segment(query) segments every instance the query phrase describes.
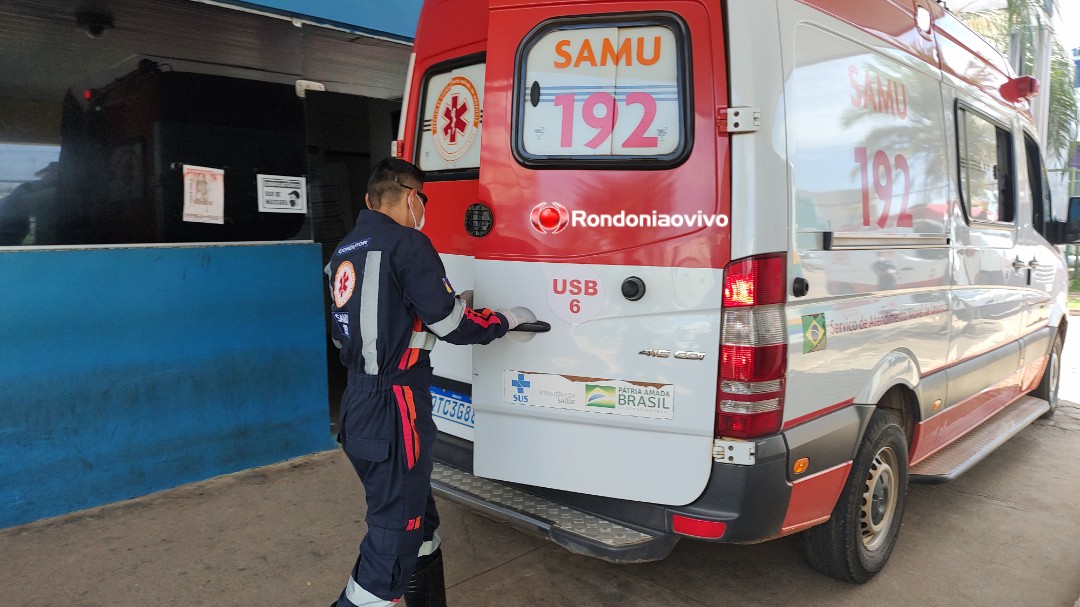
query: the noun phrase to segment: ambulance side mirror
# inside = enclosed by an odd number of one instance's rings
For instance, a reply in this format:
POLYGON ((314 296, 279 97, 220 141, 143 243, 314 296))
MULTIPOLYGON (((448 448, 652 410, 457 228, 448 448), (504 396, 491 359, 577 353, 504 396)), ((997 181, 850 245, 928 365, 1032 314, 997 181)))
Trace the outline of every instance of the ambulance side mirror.
POLYGON ((1076 244, 1080 243, 1080 197, 1072 197, 1069 201, 1066 220, 1049 222, 1048 238, 1052 244, 1060 245, 1065 244, 1076 244))

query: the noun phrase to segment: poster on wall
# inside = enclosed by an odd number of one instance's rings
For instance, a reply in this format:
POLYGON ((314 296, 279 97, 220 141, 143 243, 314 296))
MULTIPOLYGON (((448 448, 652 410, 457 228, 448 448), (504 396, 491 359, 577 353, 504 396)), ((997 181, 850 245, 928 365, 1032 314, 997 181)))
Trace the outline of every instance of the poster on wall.
POLYGON ((257 175, 259 208, 259 212, 284 213, 295 213, 302 214, 307 212, 306 187, 306 180, 302 177, 267 175, 257 175))
POLYGON ((224 171, 220 169, 183 165, 184 198, 183 221, 190 222, 224 224, 224 171))

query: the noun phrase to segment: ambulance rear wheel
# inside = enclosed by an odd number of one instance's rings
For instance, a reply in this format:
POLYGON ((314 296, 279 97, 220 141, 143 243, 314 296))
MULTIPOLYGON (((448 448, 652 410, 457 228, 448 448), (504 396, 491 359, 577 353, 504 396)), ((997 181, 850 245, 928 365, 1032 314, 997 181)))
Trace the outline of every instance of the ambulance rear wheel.
POLYGON ((1032 393, 1035 397, 1045 400, 1050 404, 1050 409, 1041 417, 1045 419, 1052 416, 1057 408, 1060 377, 1061 356, 1063 348, 1063 338, 1060 332, 1056 336, 1041 382, 1032 393))
POLYGON ((896 412, 880 408, 874 414, 866 430, 847 482, 828 522, 803 533, 803 548, 805 557, 812 566, 826 575, 852 583, 865 583, 883 569, 895 545, 905 505, 908 480, 908 449, 902 420, 896 412))

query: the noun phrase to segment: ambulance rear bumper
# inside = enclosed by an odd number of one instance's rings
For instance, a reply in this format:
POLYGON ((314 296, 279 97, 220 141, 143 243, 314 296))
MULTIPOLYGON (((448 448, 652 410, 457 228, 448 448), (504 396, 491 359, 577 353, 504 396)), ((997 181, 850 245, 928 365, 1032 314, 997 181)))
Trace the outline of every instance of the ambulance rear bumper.
POLYGON ((441 433, 435 450, 436 468, 432 485, 436 495, 464 504, 496 519, 544 536, 574 552, 613 562, 626 563, 659 560, 667 556, 682 536, 673 529, 672 516, 679 515, 702 521, 725 523, 723 535, 717 538, 694 538, 730 543, 755 543, 779 536, 792 489, 786 478, 787 448, 783 437, 778 435, 758 440, 754 465, 714 463, 711 477, 699 498, 689 505, 673 506, 636 502, 481 479, 472 475, 472 444, 441 433))

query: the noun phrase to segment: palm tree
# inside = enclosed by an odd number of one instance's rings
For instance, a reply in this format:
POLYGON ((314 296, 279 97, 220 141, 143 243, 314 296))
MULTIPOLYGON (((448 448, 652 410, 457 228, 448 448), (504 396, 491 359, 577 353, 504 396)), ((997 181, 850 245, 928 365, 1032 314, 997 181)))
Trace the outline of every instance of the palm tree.
MULTIPOLYGON (((959 10, 955 14, 970 27, 982 35, 1004 55, 1009 56, 1010 39, 1020 45, 1017 51, 1021 60, 1022 74, 1034 73, 1035 46, 1041 24, 1048 20, 1044 0, 1007 0, 1006 6, 1000 9, 980 10, 959 10)), ((1076 80, 1073 60, 1055 38, 1052 42, 1050 83, 1042 83, 1043 93, 1050 96, 1049 122, 1046 145, 1049 165, 1065 166, 1072 155, 1080 125, 1080 109, 1074 88, 1076 80)), ((1051 0, 1056 13, 1060 0, 1051 0)))

